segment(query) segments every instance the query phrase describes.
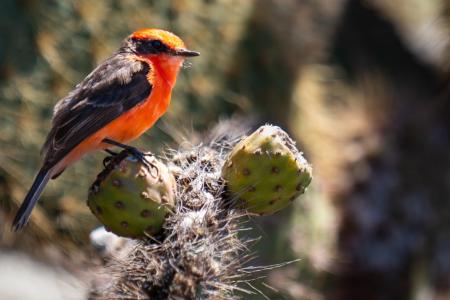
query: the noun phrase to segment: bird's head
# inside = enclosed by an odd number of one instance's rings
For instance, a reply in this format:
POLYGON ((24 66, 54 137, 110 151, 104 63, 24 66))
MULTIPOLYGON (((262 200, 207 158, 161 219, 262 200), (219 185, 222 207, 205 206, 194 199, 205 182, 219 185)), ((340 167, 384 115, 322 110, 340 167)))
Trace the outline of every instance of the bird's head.
POLYGON ((185 58, 199 56, 199 52, 189 50, 186 48, 184 43, 179 37, 172 33, 161 29, 142 29, 135 32, 128 37, 126 41, 126 46, 134 53, 138 56, 160 66, 169 70, 177 72, 182 63, 185 58))

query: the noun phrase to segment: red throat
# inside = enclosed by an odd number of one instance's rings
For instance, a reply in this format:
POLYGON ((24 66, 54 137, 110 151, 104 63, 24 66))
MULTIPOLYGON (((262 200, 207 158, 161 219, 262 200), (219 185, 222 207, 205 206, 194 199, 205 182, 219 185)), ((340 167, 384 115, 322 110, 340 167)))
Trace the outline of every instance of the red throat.
POLYGON ((153 57, 149 58, 150 61, 155 73, 157 73, 160 78, 167 84, 172 88, 175 84, 178 73, 183 63, 183 59, 178 57, 166 55, 160 55, 162 56, 153 57))

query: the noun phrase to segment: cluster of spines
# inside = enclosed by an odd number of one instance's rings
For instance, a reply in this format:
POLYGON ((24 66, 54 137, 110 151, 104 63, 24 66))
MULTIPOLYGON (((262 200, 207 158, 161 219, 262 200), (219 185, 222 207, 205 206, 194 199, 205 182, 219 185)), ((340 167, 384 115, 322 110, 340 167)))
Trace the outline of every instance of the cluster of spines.
POLYGON ((127 249, 123 260, 114 260, 108 273, 114 275, 113 281, 109 280, 106 288, 101 286, 102 293, 97 292, 93 298, 100 299, 111 297, 163 299, 239 299, 234 293, 235 285, 230 278, 237 278, 241 261, 239 257, 244 247, 237 234, 237 222, 241 215, 238 211, 224 207, 225 202, 221 201, 224 193, 224 185, 221 179, 221 170, 225 157, 216 149, 206 146, 193 148, 189 150, 177 151, 172 155, 168 165, 177 182, 176 201, 173 213, 167 216, 164 227, 165 238, 157 243, 147 240, 127 249))
POLYGON ((231 135, 213 140, 210 144, 174 152, 168 159, 169 172, 174 175, 176 180, 176 199, 172 214, 167 215, 164 224, 164 238, 155 243, 150 238, 139 243, 129 241, 135 245, 127 249, 123 260, 112 261, 109 274, 113 276, 95 299, 106 299, 110 297, 163 299, 240 299, 234 292, 243 288, 237 287, 236 279, 246 276, 240 272, 246 247, 238 237, 239 221, 242 216, 252 212, 265 214, 274 212, 286 205, 286 196, 291 201, 305 189, 311 179, 311 169, 287 135, 278 128, 265 126, 253 134, 237 143, 231 135), (279 196, 275 201, 259 190, 264 187, 279 196), (256 194, 260 197, 243 200, 244 193, 256 194), (241 185, 236 188, 236 179, 241 185), (286 188, 292 191, 286 194, 286 188))

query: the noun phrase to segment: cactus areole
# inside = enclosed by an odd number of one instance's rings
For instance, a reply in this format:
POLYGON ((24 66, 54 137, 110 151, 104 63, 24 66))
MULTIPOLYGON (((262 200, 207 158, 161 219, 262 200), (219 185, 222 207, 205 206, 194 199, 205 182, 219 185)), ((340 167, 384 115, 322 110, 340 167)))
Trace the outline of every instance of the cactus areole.
POLYGON ((156 234, 161 231, 166 217, 171 211, 174 206, 175 179, 164 164, 151 157, 152 169, 147 168, 143 163, 129 158, 109 163, 103 172, 98 175, 96 182, 91 186, 87 203, 92 212, 105 227, 109 231, 124 237, 138 238, 156 234))
POLYGON ((312 177, 311 167, 296 148, 295 144, 283 130, 275 126, 265 125, 238 143, 231 152, 222 170, 222 175, 226 182, 232 199, 236 206, 246 209, 251 214, 265 215, 274 213, 284 208, 304 192, 311 181, 312 177))

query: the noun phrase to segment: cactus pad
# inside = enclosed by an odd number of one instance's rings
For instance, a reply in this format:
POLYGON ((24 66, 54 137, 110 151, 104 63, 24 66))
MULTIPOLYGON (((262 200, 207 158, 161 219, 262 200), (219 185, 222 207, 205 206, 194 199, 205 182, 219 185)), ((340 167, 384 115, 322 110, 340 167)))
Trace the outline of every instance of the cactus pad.
POLYGON ((172 210, 174 203, 175 179, 164 164, 152 157, 148 160, 155 166, 150 170, 140 162, 132 159, 123 159, 119 163, 108 170, 108 166, 98 177, 96 182, 91 186, 87 203, 92 212, 107 229, 120 236, 137 238, 145 236, 145 234, 154 235, 160 231, 167 215, 172 210))
POLYGON ((261 215, 272 214, 282 209, 304 192, 311 181, 312 177, 311 167, 296 148, 295 144, 283 130, 275 126, 265 125, 246 138, 239 142, 232 150, 222 169, 222 176, 227 181, 228 189, 237 206, 244 208, 250 213, 261 215))

